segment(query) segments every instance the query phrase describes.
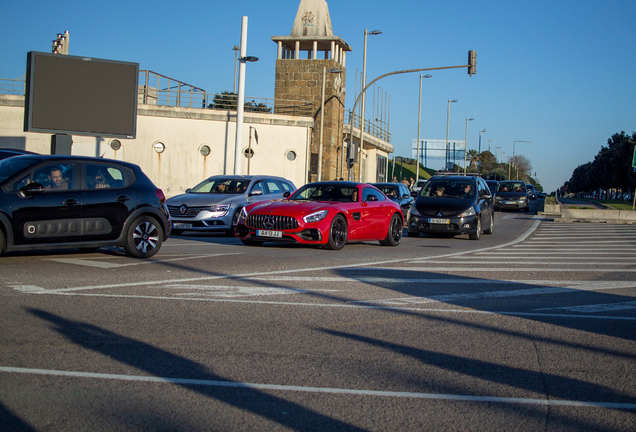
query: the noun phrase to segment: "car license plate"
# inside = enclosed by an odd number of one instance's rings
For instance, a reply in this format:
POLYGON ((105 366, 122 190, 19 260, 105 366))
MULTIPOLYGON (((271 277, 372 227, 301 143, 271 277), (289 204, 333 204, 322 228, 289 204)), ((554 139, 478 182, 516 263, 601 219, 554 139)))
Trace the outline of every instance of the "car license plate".
POLYGON ((450 224, 450 220, 448 219, 430 218, 428 219, 428 223, 433 224, 450 224))
POLYGON ((508 205, 515 205, 516 203, 516 201, 506 201, 505 204, 508 205))
POLYGON ((282 234, 284 234, 280 231, 264 230, 257 230, 256 235, 262 237, 269 237, 282 238, 282 234))
POLYGON ((172 229, 191 229, 193 225, 191 224, 193 223, 173 223, 172 229))

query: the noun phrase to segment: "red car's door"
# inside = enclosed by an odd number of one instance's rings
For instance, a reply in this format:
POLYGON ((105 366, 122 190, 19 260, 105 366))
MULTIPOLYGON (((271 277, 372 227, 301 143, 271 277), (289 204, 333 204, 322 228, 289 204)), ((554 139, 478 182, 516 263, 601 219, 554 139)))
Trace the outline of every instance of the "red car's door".
POLYGON ((362 188, 361 216, 362 226, 360 239, 382 239, 386 236, 391 210, 391 206, 386 205, 389 201, 382 193, 372 188, 362 188))

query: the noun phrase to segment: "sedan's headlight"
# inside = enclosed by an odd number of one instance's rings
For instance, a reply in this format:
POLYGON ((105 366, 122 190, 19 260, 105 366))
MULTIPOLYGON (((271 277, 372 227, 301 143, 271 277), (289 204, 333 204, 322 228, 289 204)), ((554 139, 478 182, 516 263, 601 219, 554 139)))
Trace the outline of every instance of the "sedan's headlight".
POLYGON ((468 217, 472 216, 476 214, 474 207, 470 207, 470 208, 463 212, 459 217, 461 218, 468 217))
POLYGON ((230 207, 230 205, 228 204, 223 204, 219 205, 207 206, 206 209, 207 210, 213 213, 218 213, 214 216, 223 216, 227 214, 230 207))
POLYGON ((497 201, 502 201, 502 197, 500 196, 496 196, 495 199, 497 201))
POLYGON ((420 212, 417 209, 415 205, 412 205, 409 210, 408 213, 409 215, 416 216, 422 216, 420 212))
POLYGON ((327 216, 328 212, 327 210, 320 210, 320 211, 312 213, 303 217, 304 222, 307 223, 317 222, 322 220, 323 219, 327 216))

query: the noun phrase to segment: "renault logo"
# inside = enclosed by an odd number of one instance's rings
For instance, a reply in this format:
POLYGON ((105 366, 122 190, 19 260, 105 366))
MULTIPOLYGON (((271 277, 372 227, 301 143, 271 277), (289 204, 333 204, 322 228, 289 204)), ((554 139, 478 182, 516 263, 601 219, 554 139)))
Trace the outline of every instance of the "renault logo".
POLYGON ((187 212, 187 206, 184 204, 179 207, 179 212, 181 215, 185 215, 187 212))
POLYGON ((263 225, 265 229, 271 230, 274 226, 274 217, 272 216, 266 216, 263 221, 263 225))

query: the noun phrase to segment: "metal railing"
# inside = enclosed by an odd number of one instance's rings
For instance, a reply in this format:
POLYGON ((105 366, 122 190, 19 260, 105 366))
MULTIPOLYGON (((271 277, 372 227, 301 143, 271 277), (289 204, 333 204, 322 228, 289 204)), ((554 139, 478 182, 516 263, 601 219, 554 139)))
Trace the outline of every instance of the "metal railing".
MULTIPOLYGON (((364 132, 388 143, 392 142, 391 141, 391 136, 390 132, 384 129, 377 124, 368 120, 365 120, 364 125, 364 132)), ((353 123, 353 127, 360 129, 360 116, 354 113, 353 123)), ((349 124, 350 122, 351 111, 345 111, 344 124, 349 124)))
MULTIPOLYGON (((148 70, 141 70, 139 80, 139 104, 150 105, 191 108, 229 110, 236 110, 238 94, 230 93, 216 94, 207 92, 203 89, 170 78, 148 70)), ((271 113, 294 116, 313 116, 314 104, 306 102, 263 98, 245 97, 244 107, 245 111, 252 112, 271 113)))
POLYGON ((25 78, 21 77, 17 79, 4 79, 0 78, 0 94, 17 95, 24 95, 25 91, 25 78))

